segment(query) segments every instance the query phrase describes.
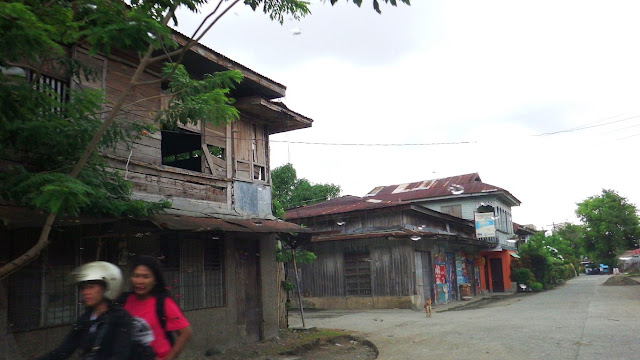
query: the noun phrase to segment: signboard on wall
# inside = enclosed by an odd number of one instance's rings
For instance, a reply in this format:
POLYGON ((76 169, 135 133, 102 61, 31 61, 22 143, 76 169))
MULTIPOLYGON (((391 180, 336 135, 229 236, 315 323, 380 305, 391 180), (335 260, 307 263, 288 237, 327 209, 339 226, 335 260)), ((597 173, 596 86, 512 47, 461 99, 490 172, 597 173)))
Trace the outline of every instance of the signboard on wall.
POLYGON ((491 237, 495 237, 496 233, 495 222, 493 213, 477 213, 477 212, 473 215, 475 216, 475 220, 476 236, 479 238, 491 237))

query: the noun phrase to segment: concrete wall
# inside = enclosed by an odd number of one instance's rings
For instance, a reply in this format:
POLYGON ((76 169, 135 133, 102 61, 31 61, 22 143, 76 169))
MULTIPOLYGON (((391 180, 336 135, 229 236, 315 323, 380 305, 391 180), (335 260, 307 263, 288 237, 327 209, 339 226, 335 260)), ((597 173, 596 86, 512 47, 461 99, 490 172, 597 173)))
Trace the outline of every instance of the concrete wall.
MULTIPOLYGON (((383 296, 363 297, 350 296, 346 297, 315 297, 303 298, 303 304, 305 309, 318 309, 341 310, 385 309, 412 309, 412 296, 383 296)), ((299 309, 297 298, 293 298, 291 304, 293 309, 299 309)))
POLYGON ((278 271, 279 264, 275 262, 276 256, 276 235, 269 235, 264 237, 260 241, 260 250, 261 288, 262 303, 263 309, 262 313, 263 321, 263 339, 270 339, 278 336, 279 324, 279 304, 281 281, 280 277, 282 273, 278 271))
POLYGON ((491 269, 489 261, 493 258, 498 258, 502 260, 502 271, 503 275, 502 279, 505 292, 511 291, 512 285, 510 276, 511 258, 509 251, 504 250, 502 251, 491 251, 481 252, 480 255, 487 258, 487 261, 484 266, 480 268, 480 277, 484 280, 481 280, 484 287, 483 290, 487 290, 493 292, 493 285, 491 282, 491 275, 492 277, 491 269), (488 274, 488 278, 485 277, 485 274, 488 274))

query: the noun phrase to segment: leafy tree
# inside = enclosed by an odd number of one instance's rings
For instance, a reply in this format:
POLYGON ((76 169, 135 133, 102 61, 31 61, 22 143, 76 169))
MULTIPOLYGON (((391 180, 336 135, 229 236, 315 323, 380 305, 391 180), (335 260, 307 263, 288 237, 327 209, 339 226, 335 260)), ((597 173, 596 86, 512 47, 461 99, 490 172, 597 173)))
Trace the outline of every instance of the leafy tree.
POLYGON ((640 235, 640 225, 636 207, 623 197, 613 190, 603 189, 601 195, 592 196, 579 203, 576 213, 584 224, 583 245, 586 254, 591 258, 607 264, 612 267, 616 265, 616 256, 628 249, 637 248, 640 235))
POLYGON ((582 225, 578 225, 569 223, 563 223, 553 232, 561 238, 569 243, 569 247, 573 250, 573 256, 580 260, 582 254, 584 254, 584 250, 582 245, 584 242, 584 229, 582 225))
POLYGON ((272 170, 271 175, 273 188, 274 210, 274 214, 284 214, 283 209, 288 209, 293 207, 321 202, 338 197, 341 191, 340 186, 333 184, 313 184, 308 180, 304 178, 297 178, 297 174, 295 168, 289 163, 272 170))
MULTIPOLYGON (((155 130, 154 126, 123 122, 128 100, 136 87, 147 84, 140 78, 150 66, 166 63, 161 77, 152 83, 169 82, 174 97, 170 108, 156 114, 157 124, 168 125, 180 122, 215 121, 221 123, 232 121, 239 116, 228 96, 230 91, 242 78, 236 71, 221 72, 198 80, 191 79, 180 63, 185 55, 240 0, 220 0, 202 17, 202 21, 187 43, 180 45, 174 40, 170 23, 178 25, 176 10, 182 6, 196 13, 204 10, 209 0, 132 0, 127 2, 108 0, 17 0, 0 4, 0 156, 11 161, 12 166, 2 171, 0 182, 0 198, 43 210, 48 213, 37 243, 33 248, 0 268, 0 280, 33 260, 48 243, 49 232, 58 214, 96 213, 118 216, 151 214, 166 207, 166 203, 152 204, 131 200, 129 183, 119 173, 108 171, 97 151, 128 139, 138 137, 155 130), (60 73, 76 82, 90 80, 97 75, 88 65, 71 57, 70 48, 80 42, 91 54, 102 53, 108 56, 114 48, 138 54, 137 67, 117 98, 107 101, 103 92, 95 90, 71 90, 65 99, 60 98, 54 90, 40 82, 43 73, 50 71, 60 73), (28 78, 24 70, 29 69, 28 78)), ((308 2, 301 0, 245 0, 244 4, 255 10, 261 9, 270 18, 282 23, 285 15, 298 19, 309 14, 308 2)), ((373 0, 373 7, 379 12, 378 0, 373 0)), ((397 0, 383 0, 394 6, 397 0)), ((360 7, 362 0, 352 0, 360 7)))
POLYGON ((536 281, 541 283, 547 288, 554 286, 561 280, 565 280, 576 275, 575 269, 578 261, 575 256, 575 252, 569 241, 564 239, 556 234, 550 236, 546 236, 542 233, 537 233, 532 236, 528 242, 520 247, 519 252, 521 257, 520 264, 523 268, 529 269, 534 276, 536 281))

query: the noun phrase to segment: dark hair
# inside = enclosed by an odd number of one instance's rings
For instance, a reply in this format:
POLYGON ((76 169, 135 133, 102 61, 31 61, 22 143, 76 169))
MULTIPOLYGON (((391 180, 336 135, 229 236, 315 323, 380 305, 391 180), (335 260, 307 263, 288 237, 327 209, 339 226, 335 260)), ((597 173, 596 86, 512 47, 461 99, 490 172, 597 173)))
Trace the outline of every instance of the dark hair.
POLYGON ((170 296, 164 277, 161 271, 161 267, 159 262, 156 258, 152 256, 143 255, 136 258, 133 263, 131 269, 131 273, 139 266, 144 266, 150 269, 155 279, 155 286, 151 289, 150 294, 157 297, 160 296, 170 296))

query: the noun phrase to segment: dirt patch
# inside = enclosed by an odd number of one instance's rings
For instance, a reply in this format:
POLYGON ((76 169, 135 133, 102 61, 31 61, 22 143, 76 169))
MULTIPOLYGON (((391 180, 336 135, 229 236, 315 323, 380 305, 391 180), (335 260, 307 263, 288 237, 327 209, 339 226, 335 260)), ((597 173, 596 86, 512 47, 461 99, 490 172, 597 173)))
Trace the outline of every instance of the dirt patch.
POLYGON ((377 350, 374 345, 367 340, 356 338, 352 336, 343 336, 335 338, 319 339, 310 344, 302 346, 298 349, 286 353, 285 355, 299 356, 302 359, 325 360, 359 359, 366 360, 377 358, 377 350))
POLYGON ((263 360, 298 359, 331 360, 364 359, 362 360, 376 359, 378 354, 376 346, 369 341, 343 331, 322 329, 307 331, 296 332, 288 330, 280 332, 280 336, 276 339, 230 349, 222 351, 218 350, 210 350, 209 356, 198 358, 204 360, 238 360, 242 359, 263 360))
POLYGON ((640 285, 640 282, 637 281, 625 276, 621 276, 619 275, 617 276, 613 276, 606 280, 602 285, 609 286, 619 286, 636 285, 640 285))

